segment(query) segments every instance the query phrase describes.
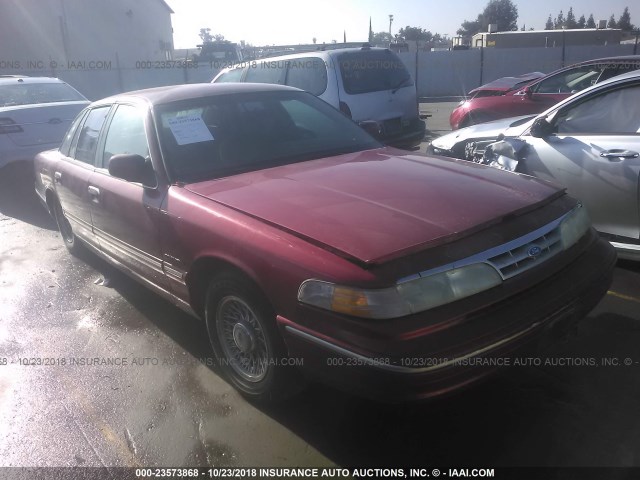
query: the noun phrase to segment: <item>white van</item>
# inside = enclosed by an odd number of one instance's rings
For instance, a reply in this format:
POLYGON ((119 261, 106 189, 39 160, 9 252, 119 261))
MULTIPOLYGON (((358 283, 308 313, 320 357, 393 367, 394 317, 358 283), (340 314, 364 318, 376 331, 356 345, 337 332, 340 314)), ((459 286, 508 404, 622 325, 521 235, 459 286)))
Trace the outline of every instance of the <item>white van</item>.
POLYGON ((375 133, 385 143, 400 147, 413 147, 421 142, 425 133, 425 124, 419 117, 416 87, 411 75, 396 54, 387 49, 366 47, 349 48, 301 53, 261 59, 226 68, 213 79, 211 83, 226 82, 242 82, 282 84, 299 88, 319 97, 342 112, 357 123, 365 122, 368 131, 375 133))

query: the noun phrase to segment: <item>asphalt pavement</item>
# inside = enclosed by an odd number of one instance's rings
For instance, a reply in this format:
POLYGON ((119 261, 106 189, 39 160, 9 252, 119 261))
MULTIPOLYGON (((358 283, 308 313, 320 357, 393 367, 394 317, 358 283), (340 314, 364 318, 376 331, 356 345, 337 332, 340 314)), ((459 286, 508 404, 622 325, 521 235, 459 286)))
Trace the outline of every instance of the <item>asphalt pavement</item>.
MULTIPOLYGON (((611 290, 597 308, 580 324, 578 334, 530 361, 530 366, 506 366, 498 376, 470 390, 428 404, 389 405, 368 401, 314 383, 298 397, 278 406, 252 405, 235 392, 216 372, 203 323, 187 315, 88 253, 80 258, 69 256, 51 219, 36 199, 28 170, 11 168, 0 171, 0 466, 293 466, 396 467, 402 465, 448 468, 464 465, 483 467, 514 466, 640 466, 640 265, 619 262, 611 290)), ((435 115, 428 120, 429 130, 438 132, 447 113, 442 105, 422 105, 435 115)))

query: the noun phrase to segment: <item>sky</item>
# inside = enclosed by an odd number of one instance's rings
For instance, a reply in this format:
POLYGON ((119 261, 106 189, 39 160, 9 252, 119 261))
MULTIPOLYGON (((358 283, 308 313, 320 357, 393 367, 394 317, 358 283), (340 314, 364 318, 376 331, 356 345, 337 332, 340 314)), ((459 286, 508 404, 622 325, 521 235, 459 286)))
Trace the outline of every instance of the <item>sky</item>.
MULTIPOLYGON (((393 14, 392 33, 396 34, 400 28, 407 26, 421 27, 432 32, 454 36, 462 21, 475 19, 484 9, 489 0, 400 0, 395 2, 378 0, 326 0, 322 2, 303 0, 224 0, 165 0, 175 12, 172 16, 175 48, 193 48, 201 42, 198 35, 200 28, 210 28, 212 34, 222 34, 227 39, 238 43, 242 40, 254 45, 277 45, 309 43, 316 37, 318 43, 331 43, 333 39, 341 43, 345 31, 347 41, 366 41, 368 37, 369 18, 371 18, 373 32, 389 31, 389 15, 393 14)), ((587 17, 593 12, 595 20, 608 19, 612 13, 618 20, 626 5, 630 10, 632 23, 640 24, 640 5, 636 8, 631 0, 574 0, 568 4, 557 0, 511 0, 518 8, 518 27, 543 29, 550 13, 554 19, 561 9, 565 15, 571 6, 577 19, 583 14, 587 17)))

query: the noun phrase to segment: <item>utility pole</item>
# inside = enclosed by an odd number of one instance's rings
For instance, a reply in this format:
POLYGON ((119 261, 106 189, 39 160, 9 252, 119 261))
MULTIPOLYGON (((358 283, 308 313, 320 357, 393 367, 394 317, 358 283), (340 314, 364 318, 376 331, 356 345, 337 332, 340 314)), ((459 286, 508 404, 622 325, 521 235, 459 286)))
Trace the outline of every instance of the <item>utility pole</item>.
POLYGON ((390 14, 389 17, 389 34, 391 37, 392 25, 394 17, 394 15, 390 14))

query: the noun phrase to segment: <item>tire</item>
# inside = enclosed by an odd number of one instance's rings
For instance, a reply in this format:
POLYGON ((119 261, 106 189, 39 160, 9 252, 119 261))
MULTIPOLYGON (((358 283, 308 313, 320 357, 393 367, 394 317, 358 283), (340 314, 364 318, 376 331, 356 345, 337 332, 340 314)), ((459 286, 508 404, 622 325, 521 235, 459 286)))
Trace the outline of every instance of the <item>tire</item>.
POLYGON ((288 359, 284 343, 277 329, 273 310, 264 296, 255 285, 242 275, 230 272, 215 277, 210 283, 207 291, 205 307, 205 318, 211 344, 219 366, 227 380, 243 395, 252 400, 267 402, 275 402, 289 397, 301 390, 304 385, 300 372, 294 367, 283 364, 282 359, 288 359))
POLYGON ((53 213, 65 246, 71 255, 77 256, 84 248, 80 240, 77 238, 69 221, 64 214, 60 203, 57 198, 52 201, 53 207, 53 213))

